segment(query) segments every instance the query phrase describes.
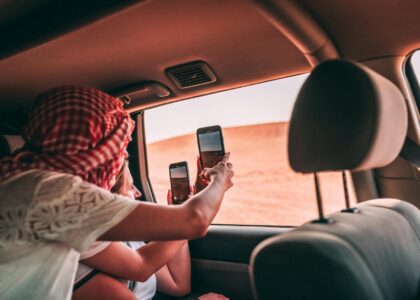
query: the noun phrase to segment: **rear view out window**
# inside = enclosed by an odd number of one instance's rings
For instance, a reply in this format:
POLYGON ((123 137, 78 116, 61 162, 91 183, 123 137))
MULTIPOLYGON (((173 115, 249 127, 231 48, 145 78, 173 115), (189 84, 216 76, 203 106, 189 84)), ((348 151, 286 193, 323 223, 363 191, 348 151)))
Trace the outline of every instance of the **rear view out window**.
MULTIPOLYGON (((145 115, 145 130, 147 149, 149 178, 158 203, 165 203, 167 192, 170 187, 168 165, 180 161, 188 161, 191 183, 195 180, 198 149, 195 132, 197 128, 215 125, 220 125, 223 129, 224 140, 226 151, 231 151, 231 159, 235 169, 234 187, 227 192, 221 208, 214 222, 219 224, 266 225, 299 225, 317 217, 317 211, 313 176, 297 174, 289 167, 287 155, 287 140, 288 124, 296 96, 307 75, 296 76, 174 103, 146 110, 145 115)), ((321 173, 320 177, 326 214, 342 209, 345 205, 343 187, 340 173, 321 173)), ((351 193, 353 201, 355 195, 351 193)))
POLYGON ((417 107, 420 107, 420 52, 419 50, 415 52, 414 52, 412 56, 409 59, 410 68, 411 68, 407 73, 415 99, 417 103, 417 107))

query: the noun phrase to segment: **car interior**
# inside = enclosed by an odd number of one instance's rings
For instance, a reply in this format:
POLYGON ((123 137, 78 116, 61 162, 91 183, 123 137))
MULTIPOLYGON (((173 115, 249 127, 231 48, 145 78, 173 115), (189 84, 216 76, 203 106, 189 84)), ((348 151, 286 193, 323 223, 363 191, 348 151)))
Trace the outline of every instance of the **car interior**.
MULTIPOLYGON (((142 193, 141 201, 157 202, 155 181, 150 179, 152 165, 148 162, 153 153, 148 145, 145 115, 151 110, 243 88, 307 74, 297 94, 287 127, 287 160, 292 172, 309 175, 311 199, 296 199, 314 208, 314 216, 301 224, 228 223, 211 225, 206 236, 189 242, 192 262, 192 293, 184 299, 207 292, 218 292, 231 299, 348 299, 411 300, 420 299, 420 125, 419 119, 420 91, 414 56, 420 45, 420 2, 415 0, 355 0, 351 1, 305 0, 181 0, 124 0, 86 1, 21 0, 0 2, 0 159, 23 146, 20 129, 38 94, 55 86, 73 84, 97 88, 119 98, 131 114, 136 126, 128 151, 134 181, 142 193), (320 188, 319 177, 325 172, 335 172, 340 179, 339 188, 343 195, 333 212, 325 212, 325 198, 336 196, 320 188), (355 200, 348 200, 352 192, 355 200)), ((280 177, 273 186, 286 185, 280 177)), ((155 299, 177 299, 161 294, 155 299)), ((202 110, 190 114, 206 114, 202 110)))

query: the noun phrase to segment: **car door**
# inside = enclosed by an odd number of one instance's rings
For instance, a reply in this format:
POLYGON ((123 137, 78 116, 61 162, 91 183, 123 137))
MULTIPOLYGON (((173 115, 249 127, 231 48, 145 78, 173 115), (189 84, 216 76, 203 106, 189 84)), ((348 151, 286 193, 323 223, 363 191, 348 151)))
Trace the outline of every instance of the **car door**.
POLYGON ((220 293, 232 299, 239 299, 243 300, 252 299, 252 293, 249 272, 249 263, 251 254, 253 250, 260 242, 269 237, 281 234, 292 229, 288 227, 241 226, 227 225, 212 225, 206 237, 189 242, 192 262, 192 289, 194 294, 200 294, 208 292, 215 292, 220 293))

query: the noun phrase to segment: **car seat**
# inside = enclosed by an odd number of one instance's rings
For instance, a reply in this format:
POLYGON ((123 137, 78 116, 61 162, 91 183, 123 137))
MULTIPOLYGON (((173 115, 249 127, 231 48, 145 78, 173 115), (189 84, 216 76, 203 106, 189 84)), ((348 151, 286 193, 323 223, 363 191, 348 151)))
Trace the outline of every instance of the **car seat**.
MULTIPOLYGON (((355 210, 334 213, 326 217, 321 213, 319 219, 307 223, 285 234, 265 240, 254 249, 250 264, 250 273, 255 298, 261 300, 269 299, 382 300, 412 300, 419 296, 420 280, 420 212, 416 207, 399 199, 374 199, 356 205, 355 210)), ((404 98, 396 86, 388 80, 363 65, 342 60, 333 60, 319 64, 306 80, 298 96, 291 118, 288 149, 290 165, 296 172, 316 174, 323 171, 364 170, 381 167, 390 163, 398 156, 406 136, 408 118, 404 98)))

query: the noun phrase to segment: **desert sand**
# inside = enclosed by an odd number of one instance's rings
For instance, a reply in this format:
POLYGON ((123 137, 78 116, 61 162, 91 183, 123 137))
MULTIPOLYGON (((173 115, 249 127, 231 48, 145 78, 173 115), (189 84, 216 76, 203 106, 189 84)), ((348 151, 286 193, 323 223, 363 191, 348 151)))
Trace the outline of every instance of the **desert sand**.
MULTIPOLYGON (((226 152, 231 151, 231 160, 235 168, 234 186, 227 192, 223 203, 214 223, 219 224, 276 225, 286 225, 295 226, 311 220, 317 218, 317 211, 313 176, 298 174, 291 170, 287 157, 287 123, 270 123, 270 124, 243 126, 223 129, 226 152)), ((198 150, 195 133, 149 144, 147 152, 148 158, 149 174, 155 195, 159 203, 166 203, 167 190, 170 188, 168 167, 170 163, 186 160, 189 165, 191 185, 195 179, 198 150)), ((341 209, 345 206, 344 195, 341 173, 321 173, 320 180, 322 193, 324 201, 324 210, 327 214, 341 209)), ((353 200, 355 192, 351 191, 353 200)))

